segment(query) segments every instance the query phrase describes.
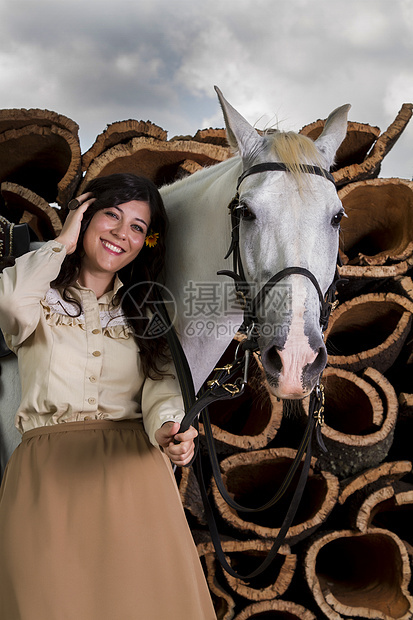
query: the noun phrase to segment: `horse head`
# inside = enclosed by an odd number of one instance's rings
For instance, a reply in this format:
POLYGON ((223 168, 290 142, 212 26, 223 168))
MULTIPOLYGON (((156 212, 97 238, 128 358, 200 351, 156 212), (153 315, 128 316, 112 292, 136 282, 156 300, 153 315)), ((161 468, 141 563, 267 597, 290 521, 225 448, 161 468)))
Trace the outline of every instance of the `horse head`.
POLYGON ((245 175, 239 184, 239 198, 236 207, 239 214, 239 247, 245 278, 249 282, 251 291, 259 291, 276 274, 283 271, 283 277, 270 288, 256 309, 262 362, 270 388, 276 396, 285 399, 303 398, 311 392, 327 362, 327 354, 320 325, 320 300, 326 293, 334 279, 338 252, 340 221, 344 212, 329 171, 338 148, 346 135, 349 105, 340 106, 330 114, 318 139, 313 141, 305 136, 291 132, 270 131, 260 134, 227 102, 220 91, 216 89, 224 115, 229 144, 240 153, 244 172, 260 164, 282 163, 281 170, 254 169, 254 174, 245 175))

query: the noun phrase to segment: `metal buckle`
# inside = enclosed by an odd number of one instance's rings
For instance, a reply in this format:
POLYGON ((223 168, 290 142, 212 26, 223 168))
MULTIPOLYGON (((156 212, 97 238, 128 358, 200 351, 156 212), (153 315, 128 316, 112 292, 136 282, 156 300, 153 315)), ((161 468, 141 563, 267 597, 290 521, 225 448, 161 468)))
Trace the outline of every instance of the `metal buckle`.
POLYGON ((237 289, 235 293, 237 298, 237 300, 242 310, 243 309, 244 310, 247 306, 247 304, 250 298, 243 292, 242 291, 237 289))
MULTIPOLYGON (((235 383, 220 383, 218 379, 214 379, 207 382, 207 387, 212 388, 215 386, 223 388, 232 395, 239 394, 244 390, 248 382, 248 372, 251 353, 251 349, 246 349, 244 353, 244 364, 243 377, 236 379, 235 383)), ((229 375, 238 359, 238 353, 243 341, 238 343, 235 353, 233 362, 221 367, 215 367, 214 371, 226 371, 229 375)), ((256 327, 254 321, 248 329, 246 341, 250 338, 253 332, 256 327)))
POLYGON ((207 387, 211 388, 215 386, 224 388, 224 389, 232 395, 238 394, 242 391, 244 386, 242 384, 240 387, 235 383, 231 384, 231 383, 222 384, 216 379, 207 382, 207 387))
POLYGON ((324 388, 322 384, 320 384, 315 387, 316 393, 316 397, 318 402, 317 406, 314 411, 313 416, 319 425, 319 426, 323 426, 324 422, 324 415, 325 395, 324 388))
POLYGON ((207 381, 207 385, 210 389, 211 388, 214 386, 218 386, 219 388, 220 384, 219 381, 217 379, 213 380, 207 381))
POLYGON ((234 363, 232 363, 230 364, 227 364, 223 367, 216 367, 215 366, 214 371, 224 370, 228 372, 229 375, 234 363))
POLYGON ((239 394, 242 390, 243 388, 238 386, 234 383, 235 384, 231 384, 227 383, 228 384, 222 384, 221 387, 222 387, 228 392, 232 395, 239 394))
MULTIPOLYGON (((245 360, 244 365, 244 369, 242 383, 243 388, 248 382, 248 372, 250 359, 251 351, 250 349, 246 349, 244 353, 244 358, 245 360)), ((234 362, 238 357, 238 353, 240 348, 245 341, 250 339, 252 335, 253 331, 257 329, 255 322, 253 322, 248 329, 246 339, 241 341, 237 346, 235 354, 234 362)))

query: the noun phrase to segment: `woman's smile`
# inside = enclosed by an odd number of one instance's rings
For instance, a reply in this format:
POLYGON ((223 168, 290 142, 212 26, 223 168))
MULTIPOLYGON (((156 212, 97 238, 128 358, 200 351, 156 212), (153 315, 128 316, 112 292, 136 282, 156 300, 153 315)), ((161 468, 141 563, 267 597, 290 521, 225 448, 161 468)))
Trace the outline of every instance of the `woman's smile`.
POLYGON ((110 253, 119 254, 125 251, 124 249, 109 242, 103 239, 101 239, 102 244, 106 250, 110 252, 110 253))
POLYGON ((144 201, 133 201, 101 209, 94 214, 86 231, 83 240, 84 255, 83 255, 79 279, 80 285, 93 288, 99 280, 98 291, 109 290, 116 273, 135 259, 143 247, 150 223, 151 216, 149 204, 144 201))

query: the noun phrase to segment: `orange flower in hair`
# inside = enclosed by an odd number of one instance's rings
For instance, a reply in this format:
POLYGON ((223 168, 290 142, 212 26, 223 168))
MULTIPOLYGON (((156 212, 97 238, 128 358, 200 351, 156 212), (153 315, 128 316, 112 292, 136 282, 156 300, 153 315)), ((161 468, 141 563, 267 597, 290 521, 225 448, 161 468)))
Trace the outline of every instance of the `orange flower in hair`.
POLYGON ((158 241, 159 233, 150 230, 148 234, 145 239, 145 245, 149 247, 155 247, 158 241))

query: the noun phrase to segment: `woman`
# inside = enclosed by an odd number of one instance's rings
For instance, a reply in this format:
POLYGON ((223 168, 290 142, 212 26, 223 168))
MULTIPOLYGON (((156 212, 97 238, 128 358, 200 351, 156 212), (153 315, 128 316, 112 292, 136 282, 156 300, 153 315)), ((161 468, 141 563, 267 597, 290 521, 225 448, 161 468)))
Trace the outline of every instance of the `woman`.
POLYGON ((0 279, 0 324, 9 347, 18 355, 23 397, 15 421, 23 436, 6 469, 0 496, 0 617, 5 620, 213 620, 215 615, 169 462, 186 465, 193 456, 195 429, 178 433, 184 407, 164 338, 151 338, 147 322, 156 309, 150 302, 151 285, 163 267, 165 252, 166 217, 160 195, 151 181, 128 174, 93 179, 70 211, 59 237, 17 260, 15 266, 5 269, 0 279))

